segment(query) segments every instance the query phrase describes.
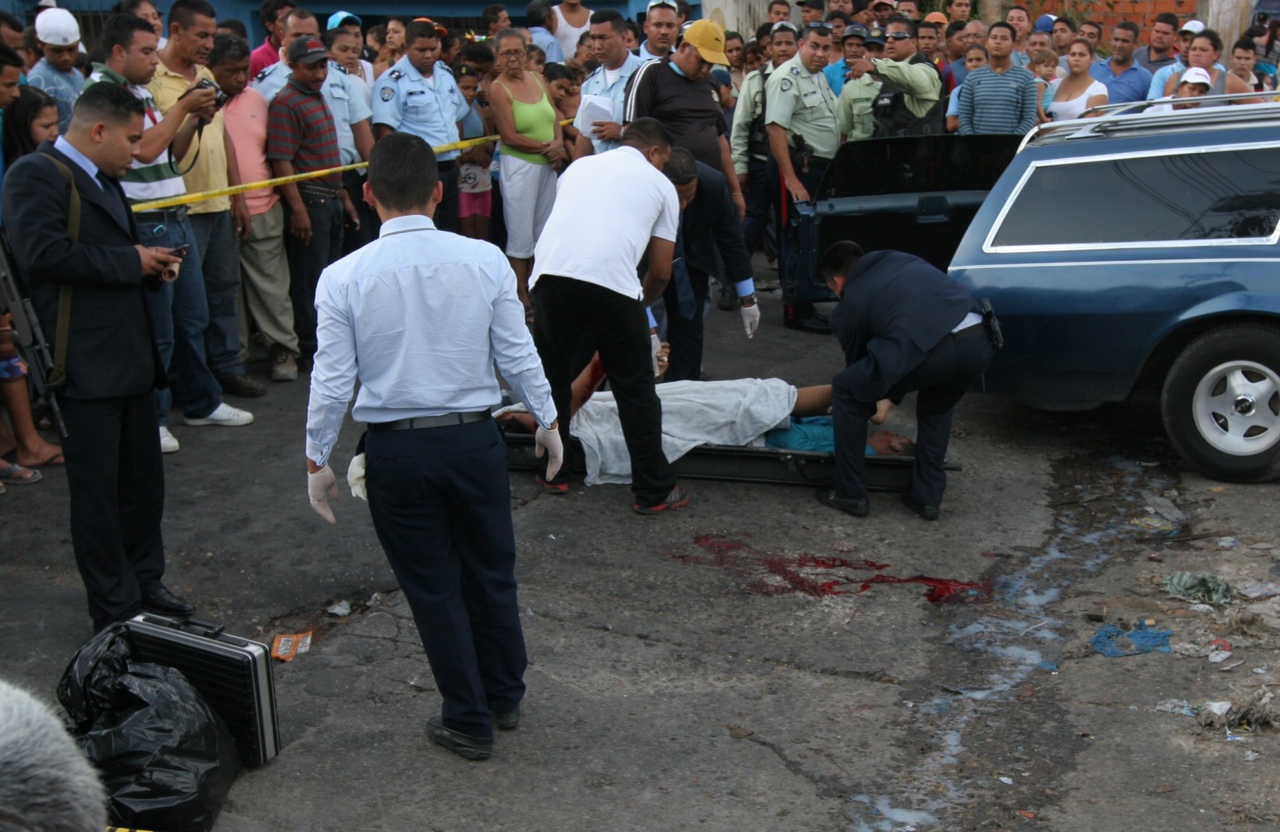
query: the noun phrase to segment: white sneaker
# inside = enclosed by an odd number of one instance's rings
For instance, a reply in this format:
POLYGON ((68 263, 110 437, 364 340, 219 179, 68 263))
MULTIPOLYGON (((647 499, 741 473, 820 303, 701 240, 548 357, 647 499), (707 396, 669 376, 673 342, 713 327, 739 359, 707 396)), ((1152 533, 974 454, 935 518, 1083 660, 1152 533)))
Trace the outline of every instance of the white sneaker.
POLYGON ((180 451, 180 445, 178 440, 172 434, 167 427, 161 426, 159 429, 159 435, 160 447, 162 454, 174 453, 180 451))
POLYGON ((184 417, 184 424, 191 426, 215 425, 224 426, 240 426, 247 425, 253 422, 254 418, 252 414, 244 410, 239 409, 223 402, 213 411, 205 417, 200 418, 184 417))

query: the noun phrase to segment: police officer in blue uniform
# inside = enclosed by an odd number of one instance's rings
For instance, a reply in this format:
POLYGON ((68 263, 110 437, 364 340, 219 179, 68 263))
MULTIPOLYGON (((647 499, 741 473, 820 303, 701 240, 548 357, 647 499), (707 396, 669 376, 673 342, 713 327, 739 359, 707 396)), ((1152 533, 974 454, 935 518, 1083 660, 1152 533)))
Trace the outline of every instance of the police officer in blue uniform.
MULTIPOLYGON (((434 148, 459 141, 458 123, 468 114, 469 108, 450 71, 434 71, 441 51, 440 31, 432 22, 414 21, 407 27, 405 55, 375 82, 373 93, 373 123, 376 138, 398 131, 417 135, 434 148)), ((445 191, 435 214, 435 225, 445 231, 456 231, 458 226, 457 150, 437 152, 439 176, 445 191)))
POLYGON ((865 255, 855 242, 841 241, 827 248, 818 267, 832 292, 841 299, 829 321, 845 352, 846 368, 833 379, 833 416, 836 450, 836 488, 818 491, 820 502, 859 518, 869 514, 865 468, 866 425, 881 398, 899 403, 908 392, 917 391, 917 445, 911 485, 901 500, 925 520, 937 520, 946 481, 944 466, 954 407, 967 389, 980 380, 1000 341, 993 313, 984 314, 967 289, 919 257, 895 251, 877 251, 865 255))

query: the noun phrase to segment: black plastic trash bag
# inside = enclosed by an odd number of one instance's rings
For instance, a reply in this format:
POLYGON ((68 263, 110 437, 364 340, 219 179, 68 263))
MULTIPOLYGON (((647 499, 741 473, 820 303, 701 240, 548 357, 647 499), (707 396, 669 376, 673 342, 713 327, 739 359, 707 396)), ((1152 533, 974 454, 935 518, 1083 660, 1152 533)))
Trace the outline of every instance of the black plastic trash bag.
POLYGON ((226 725, 179 670, 132 660, 124 625, 116 625, 99 633, 82 647, 69 664, 58 687, 58 699, 73 721, 73 732, 82 752, 98 768, 109 797, 109 811, 112 822, 123 827, 182 832, 209 832, 235 778, 241 770, 240 756, 226 725))

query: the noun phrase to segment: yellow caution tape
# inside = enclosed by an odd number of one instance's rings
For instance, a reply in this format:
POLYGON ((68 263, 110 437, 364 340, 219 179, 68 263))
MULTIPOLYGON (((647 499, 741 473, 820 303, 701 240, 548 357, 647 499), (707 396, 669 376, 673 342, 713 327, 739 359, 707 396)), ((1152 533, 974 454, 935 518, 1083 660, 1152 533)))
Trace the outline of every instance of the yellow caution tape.
POLYGON ((138 830, 121 827, 114 827, 110 826, 106 828, 106 832, 146 832, 143 830, 138 830))
MULTIPOLYGON (((298 174, 230 187, 138 203, 131 206, 132 211, 136 213, 160 210, 244 193, 264 188, 280 186, 366 168, 368 162, 359 162, 348 165, 298 174)), ((432 148, 436 154, 466 149, 499 141, 501 136, 493 135, 450 143, 432 148)), ((571 125, 573 121, 567 119, 561 122, 562 126, 571 125)))

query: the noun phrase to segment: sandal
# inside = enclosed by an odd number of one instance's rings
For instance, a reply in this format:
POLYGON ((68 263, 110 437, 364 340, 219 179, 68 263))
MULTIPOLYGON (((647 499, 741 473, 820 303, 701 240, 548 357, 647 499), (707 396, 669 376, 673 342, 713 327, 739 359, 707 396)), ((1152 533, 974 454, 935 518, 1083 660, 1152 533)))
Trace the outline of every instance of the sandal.
POLYGON ((0 484, 19 485, 34 484, 42 479, 42 473, 13 463, 0 470, 0 484), (31 475, 29 476, 19 476, 24 473, 31 475))

